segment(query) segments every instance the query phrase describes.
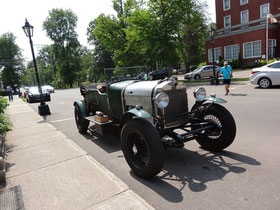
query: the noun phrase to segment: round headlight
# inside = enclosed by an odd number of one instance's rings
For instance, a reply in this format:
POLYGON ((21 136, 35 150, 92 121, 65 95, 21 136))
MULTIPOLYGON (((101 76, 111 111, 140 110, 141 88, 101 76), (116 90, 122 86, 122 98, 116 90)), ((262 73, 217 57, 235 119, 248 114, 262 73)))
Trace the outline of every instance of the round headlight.
POLYGON ((158 108, 163 109, 167 107, 169 103, 169 96, 164 92, 160 92, 162 93, 157 94, 155 98, 155 103, 157 104, 158 108))
POLYGON ((194 92, 194 97, 199 101, 203 101, 205 99, 206 95, 206 91, 203 87, 199 87, 201 88, 196 88, 198 89, 194 90, 193 94, 194 92))

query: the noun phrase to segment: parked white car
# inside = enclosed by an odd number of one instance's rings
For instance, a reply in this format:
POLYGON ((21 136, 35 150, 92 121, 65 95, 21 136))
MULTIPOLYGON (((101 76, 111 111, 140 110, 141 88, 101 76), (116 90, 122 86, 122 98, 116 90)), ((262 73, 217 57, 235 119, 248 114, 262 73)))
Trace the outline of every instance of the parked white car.
POLYGON ((45 89, 50 93, 55 93, 55 89, 50 85, 45 85, 41 87, 45 89))
POLYGON ((280 61, 276 61, 276 62, 262 66, 262 67, 252 69, 250 79, 250 83, 253 84, 258 85, 262 88, 268 88, 272 86, 273 85, 280 85, 280 61))

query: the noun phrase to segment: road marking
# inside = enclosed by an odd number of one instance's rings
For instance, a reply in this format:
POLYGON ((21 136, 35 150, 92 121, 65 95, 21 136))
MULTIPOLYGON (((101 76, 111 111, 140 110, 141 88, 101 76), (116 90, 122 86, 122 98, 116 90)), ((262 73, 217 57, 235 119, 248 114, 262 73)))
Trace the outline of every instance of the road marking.
POLYGON ((54 123, 59 122, 71 120, 76 119, 74 118, 64 118, 66 119, 57 120, 49 121, 50 123, 54 123))

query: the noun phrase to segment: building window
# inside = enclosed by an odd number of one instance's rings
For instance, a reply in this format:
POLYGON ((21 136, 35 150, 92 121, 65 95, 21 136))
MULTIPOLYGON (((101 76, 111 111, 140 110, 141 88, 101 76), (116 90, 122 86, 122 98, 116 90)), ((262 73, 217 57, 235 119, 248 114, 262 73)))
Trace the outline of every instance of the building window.
POLYGON ((224 19, 224 27, 226 28, 231 26, 231 16, 229 15, 230 16, 225 16, 224 19))
POLYGON ((268 42, 268 59, 276 58, 275 57, 275 51, 276 43, 276 39, 269 39, 268 42))
POLYGON ((223 0, 223 7, 224 11, 231 9, 230 8, 230 0, 223 0))
POLYGON ((249 14, 248 10, 244 10, 246 11, 241 11, 241 23, 245 23, 249 22, 249 14))
POLYGON ((260 18, 266 18, 267 16, 268 11, 269 13, 269 3, 265 4, 264 4, 260 6, 260 18))
POLYGON ((240 47, 238 43, 237 45, 225 46, 224 49, 224 59, 227 60, 234 60, 238 59, 239 54, 240 50, 240 47))
MULTIPOLYGON (((220 58, 222 54, 221 53, 221 48, 214 48, 214 59, 217 64, 219 62, 219 58, 220 58)), ((211 62, 213 62, 212 55, 212 49, 208 49, 208 60, 209 64, 211 62)))
POLYGON ((248 0, 240 0, 240 5, 243 5, 248 3, 248 0))
POLYGON ((260 57, 261 55, 261 41, 253 41, 255 42, 251 42, 245 43, 243 45, 243 58, 251 58, 260 57))

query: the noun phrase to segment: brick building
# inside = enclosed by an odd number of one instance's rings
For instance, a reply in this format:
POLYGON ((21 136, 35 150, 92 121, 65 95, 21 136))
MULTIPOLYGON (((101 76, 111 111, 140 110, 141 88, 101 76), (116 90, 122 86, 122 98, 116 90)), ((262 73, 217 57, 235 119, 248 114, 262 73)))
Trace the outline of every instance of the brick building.
MULTIPOLYGON (((214 39, 214 57, 215 61, 218 61, 220 56, 226 60, 238 59, 239 54, 240 52, 243 63, 251 63, 257 60, 266 59, 266 52, 268 55, 268 59, 280 57, 280 26, 279 22, 280 18, 280 0, 216 0, 216 24, 217 30, 214 39), (275 18, 277 19, 278 23, 269 23, 267 28, 266 20, 268 11, 275 18), (268 50, 266 47, 266 38, 268 32, 268 50)), ((210 38, 206 40, 206 47, 207 63, 212 63, 212 42, 210 38)))

